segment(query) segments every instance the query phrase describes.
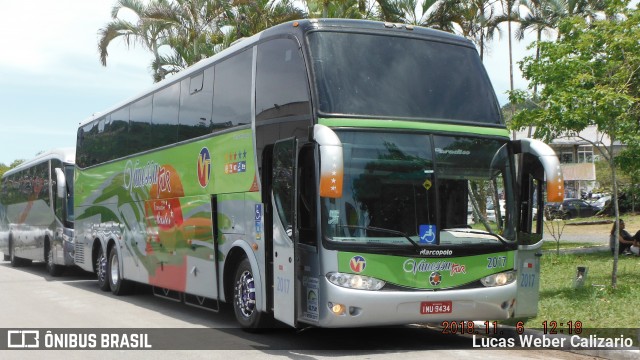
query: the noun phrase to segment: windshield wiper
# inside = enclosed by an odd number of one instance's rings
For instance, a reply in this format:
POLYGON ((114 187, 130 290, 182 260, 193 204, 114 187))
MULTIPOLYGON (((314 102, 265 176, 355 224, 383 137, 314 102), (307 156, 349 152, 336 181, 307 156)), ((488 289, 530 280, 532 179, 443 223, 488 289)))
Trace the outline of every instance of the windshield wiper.
POLYGON ((444 229, 441 231, 455 231, 465 233, 473 234, 486 235, 490 235, 496 238, 505 245, 511 245, 499 235, 495 233, 486 231, 472 229, 456 228, 447 228, 449 229, 444 229))
POLYGON ((342 227, 349 228, 365 230, 378 231, 395 235, 397 235, 409 241, 416 249, 420 251, 422 249, 418 243, 413 240, 406 234, 402 232, 395 230, 377 227, 362 226, 354 225, 337 225, 338 227, 342 227))

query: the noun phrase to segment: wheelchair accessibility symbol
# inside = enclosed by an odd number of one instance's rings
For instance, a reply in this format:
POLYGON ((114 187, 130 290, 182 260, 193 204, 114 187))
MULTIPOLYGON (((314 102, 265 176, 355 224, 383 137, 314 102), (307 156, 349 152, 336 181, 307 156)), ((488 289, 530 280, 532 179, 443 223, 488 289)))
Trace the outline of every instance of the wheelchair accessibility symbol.
POLYGON ((422 244, 432 244, 430 245, 436 244, 436 226, 434 225, 420 225, 419 228, 419 234, 420 240, 418 241, 422 244))

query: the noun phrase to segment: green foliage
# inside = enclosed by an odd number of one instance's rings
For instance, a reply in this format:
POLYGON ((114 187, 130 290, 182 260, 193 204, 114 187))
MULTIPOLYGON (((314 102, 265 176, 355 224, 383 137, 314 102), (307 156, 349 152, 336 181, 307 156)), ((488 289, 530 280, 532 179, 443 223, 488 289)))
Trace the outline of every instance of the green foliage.
POLYGON ((117 0, 111 12, 112 20, 99 30, 98 46, 101 63, 106 67, 109 45, 116 40, 122 40, 126 46, 141 45, 154 54, 151 67, 156 82, 228 47, 236 40, 253 35, 270 27, 287 21, 304 18, 342 18, 378 20, 411 24, 430 27, 449 32, 457 32, 475 42, 482 56, 498 24, 493 2, 486 0, 463 1, 454 0, 308 0, 299 2, 291 0, 152 0, 117 0), (137 17, 137 21, 130 21, 120 18, 121 9, 133 12, 137 17))
POLYGON ((640 295, 640 280, 637 270, 640 265, 640 258, 635 256, 624 256, 619 261, 619 284, 616 289, 608 285, 610 278, 610 270, 613 260, 611 253, 607 251, 588 254, 545 254, 541 259, 541 279, 540 298, 538 316, 525 322, 525 328, 542 328, 542 321, 554 320, 558 322, 581 321, 584 328, 628 328, 630 324, 640 324, 640 312, 630 310, 628 305, 635 302, 640 295), (578 265, 588 267, 587 279, 583 287, 574 290, 573 283, 578 265))
POLYGON ((20 159, 16 160, 15 160, 9 165, 8 166, 2 163, 0 163, 0 177, 2 177, 3 176, 5 172, 18 166, 24 162, 26 160, 20 159))
POLYGON ((622 15, 589 22, 581 17, 566 18, 559 23, 559 31, 565 35, 556 42, 540 42, 540 58, 526 57, 520 64, 524 77, 530 80, 530 89, 534 86, 542 86, 539 96, 539 105, 536 109, 521 111, 514 118, 514 126, 521 128, 532 124, 537 125, 536 137, 550 139, 569 131, 579 131, 594 123, 600 132, 608 134, 613 140, 634 140, 638 135, 637 121, 639 112, 638 89, 638 68, 640 64, 640 45, 637 41, 640 35, 640 17, 637 10, 629 10, 617 4, 609 3, 608 12, 622 15))
MULTIPOLYGON (((519 64, 524 77, 529 80, 531 89, 543 88, 538 94, 537 108, 530 110, 523 110, 514 116, 511 126, 517 128, 536 125, 535 137, 550 140, 565 134, 577 134, 590 125, 596 125, 598 133, 607 134, 611 144, 591 144, 599 147, 611 170, 614 214, 619 214, 615 155, 613 145, 616 140, 628 144, 636 144, 640 138, 640 128, 637 123, 640 116, 640 41, 640 10, 628 8, 629 0, 605 0, 605 19, 596 19, 591 17, 571 16, 558 21, 558 31, 562 36, 555 42, 539 41, 536 45, 540 53, 526 58, 519 64)), ((614 259, 611 281, 614 288, 617 281, 617 263, 614 259)), ((526 97, 517 92, 511 96, 516 99, 526 97)), ((632 161, 625 164, 633 166, 632 161)))

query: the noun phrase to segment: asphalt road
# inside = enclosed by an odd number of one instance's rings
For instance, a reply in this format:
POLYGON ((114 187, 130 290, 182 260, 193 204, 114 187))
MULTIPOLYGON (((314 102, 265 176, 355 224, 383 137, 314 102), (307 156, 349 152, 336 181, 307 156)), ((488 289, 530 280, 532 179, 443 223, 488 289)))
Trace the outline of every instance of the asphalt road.
POLYGON ((117 297, 99 290, 92 275, 78 270, 68 271, 63 277, 55 278, 49 276, 43 264, 35 263, 30 267, 12 268, 8 262, 0 262, 0 344, 9 344, 8 331, 29 329, 39 331, 41 343, 47 330, 55 334, 97 334, 98 338, 104 333, 146 333, 153 348, 145 350, 0 350, 0 359, 144 359, 221 359, 244 358, 259 359, 280 357, 299 360, 340 358, 345 359, 423 359, 428 357, 454 359, 549 359, 586 359, 594 357, 554 350, 488 350, 472 349, 470 337, 443 335, 440 329, 427 326, 410 326, 394 328, 340 329, 309 329, 301 331, 285 328, 275 329, 259 334, 250 334, 237 328, 232 311, 227 307, 217 314, 155 297, 144 286, 130 296, 117 297), (183 349, 216 349, 212 350, 187 350, 183 349))

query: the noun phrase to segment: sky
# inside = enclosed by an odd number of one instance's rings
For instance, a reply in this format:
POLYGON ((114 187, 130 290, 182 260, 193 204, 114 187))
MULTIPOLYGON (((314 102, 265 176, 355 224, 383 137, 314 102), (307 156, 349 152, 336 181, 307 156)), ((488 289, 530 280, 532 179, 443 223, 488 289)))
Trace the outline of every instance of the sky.
MULTIPOLYGON (((152 56, 140 46, 127 48, 121 40, 114 41, 108 49, 107 67, 100 65, 98 50, 98 30, 108 24, 115 0, 46 0, 22 1, 0 0, 0 100, 0 163, 7 165, 18 159, 28 160, 41 152, 55 148, 75 146, 77 125, 93 115, 141 93, 153 85, 150 67, 152 56)), ((501 105, 507 102, 506 92, 509 88, 509 72, 507 30, 491 44, 490 54, 485 57, 485 65, 501 105)), ((514 56, 515 88, 526 89, 527 83, 522 78, 515 62, 521 60, 527 51, 527 42, 514 42, 514 56)))

